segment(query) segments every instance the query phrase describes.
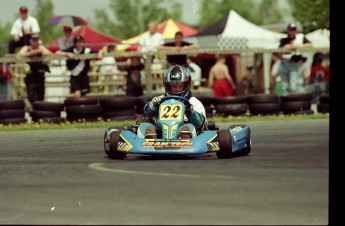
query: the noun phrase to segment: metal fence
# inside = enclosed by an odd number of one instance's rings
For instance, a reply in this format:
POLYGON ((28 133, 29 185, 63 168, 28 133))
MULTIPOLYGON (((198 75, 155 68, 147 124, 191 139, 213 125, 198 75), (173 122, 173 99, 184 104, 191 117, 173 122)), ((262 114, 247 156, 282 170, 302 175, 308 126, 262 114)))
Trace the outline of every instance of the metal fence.
MULTIPOLYGON (((134 56, 139 56, 145 59, 145 68, 143 72, 142 82, 144 87, 144 94, 162 93, 162 77, 165 71, 167 63, 165 59, 166 55, 175 54, 185 54, 189 56, 196 56, 199 54, 237 54, 238 56, 252 54, 262 54, 263 63, 264 85, 264 93, 269 93, 269 83, 270 79, 269 72, 272 52, 280 52, 285 53, 289 51, 282 49, 249 49, 238 48, 234 49, 212 48, 201 48, 190 50, 149 52, 148 53, 136 52, 117 52, 110 54, 105 54, 105 56, 111 56, 124 59, 134 56), (155 61, 151 62, 151 56, 155 56, 155 61)), ((23 98, 28 104, 24 79, 25 75, 23 67, 27 62, 35 60, 42 60, 47 62, 51 71, 46 73, 46 88, 45 99, 51 101, 62 102, 69 94, 69 76, 66 67, 66 58, 61 56, 53 55, 49 57, 35 59, 23 58, 19 59, 14 55, 8 55, 5 57, 0 58, 0 62, 8 64, 14 76, 13 81, 14 90, 13 99, 23 98)), ((89 72, 91 91, 88 95, 93 96, 125 95, 126 71, 119 71, 115 73, 106 74, 102 74, 100 69, 103 65, 97 60, 97 54, 87 54, 77 56, 76 59, 91 59, 91 69, 89 72)), ((328 48, 305 48, 296 50, 301 53, 314 53, 319 52, 326 53, 330 52, 328 48)), ((212 91, 207 86, 206 78, 203 78, 201 88, 196 91, 207 95, 212 91)), ((125 61, 118 61, 117 64, 120 67, 124 65, 125 61)), ((242 41, 238 40, 241 45, 242 41)))

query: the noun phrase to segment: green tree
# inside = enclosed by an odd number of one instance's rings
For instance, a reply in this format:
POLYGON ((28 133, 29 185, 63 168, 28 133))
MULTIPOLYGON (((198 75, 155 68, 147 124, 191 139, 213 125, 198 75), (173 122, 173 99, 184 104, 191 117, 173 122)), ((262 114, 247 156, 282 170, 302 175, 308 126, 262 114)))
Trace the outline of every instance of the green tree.
POLYGON ((330 11, 329 0, 302 0, 304 1, 296 0, 289 0, 292 9, 292 13, 295 19, 303 25, 303 32, 306 33, 322 28, 322 29, 326 28, 329 29, 330 23, 330 11))
POLYGON ((95 9, 96 20, 92 24, 96 27, 101 31, 112 35, 117 37, 121 39, 126 39, 132 37, 145 31, 146 29, 146 25, 150 20, 154 20, 159 23, 166 19, 171 18, 176 20, 180 20, 181 16, 181 11, 182 7, 180 3, 167 0, 150 0, 146 1, 142 0, 126 0, 122 1, 111 1, 108 8, 112 11, 115 18, 115 21, 110 18, 107 13, 105 9, 95 9))
POLYGON ((48 23, 49 21, 53 16, 54 6, 51 0, 36 0, 36 6, 33 10, 33 11, 32 15, 38 20, 40 27, 40 38, 44 44, 62 35, 62 28, 60 27, 55 26, 48 23))
POLYGON ((11 23, 7 23, 2 26, 0 26, 0 57, 4 56, 7 52, 8 54, 8 42, 10 41, 11 37, 10 32, 12 25, 11 23))
POLYGON ((202 18, 200 21, 200 29, 203 29, 212 24, 218 21, 222 18, 227 14, 228 14, 230 10, 234 10, 238 13, 243 17, 252 22, 256 24, 262 24, 262 17, 256 16, 257 10, 253 1, 254 0, 238 0, 234 1, 226 0, 217 0, 215 1, 203 0, 201 5, 200 18, 202 18))
POLYGON ((262 24, 271 24, 278 23, 282 21, 282 16, 279 10, 278 5, 278 1, 276 0, 262 0, 260 5, 259 6, 259 11, 258 9, 259 14, 262 19, 262 24))

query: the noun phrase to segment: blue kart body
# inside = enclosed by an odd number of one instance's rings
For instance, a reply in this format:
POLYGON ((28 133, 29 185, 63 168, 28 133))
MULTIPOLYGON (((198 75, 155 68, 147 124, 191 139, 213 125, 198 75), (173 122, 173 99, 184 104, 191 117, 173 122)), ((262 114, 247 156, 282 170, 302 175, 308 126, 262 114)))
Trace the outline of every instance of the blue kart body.
MULTIPOLYGON (((216 151, 219 158, 229 158, 236 155, 247 155, 250 151, 251 147, 250 138, 250 128, 246 125, 239 125, 231 126, 226 130, 207 130, 190 139, 183 139, 179 138, 180 129, 185 123, 185 110, 186 99, 179 97, 171 96, 168 98, 163 98, 162 102, 159 107, 159 111, 157 124, 161 131, 161 138, 149 139, 142 138, 137 135, 135 130, 123 129, 125 128, 111 127, 106 129, 104 137, 104 148, 105 152, 109 157, 114 158, 122 159, 128 154, 159 155, 200 155, 216 151)), ((131 128, 136 128, 139 126, 135 126, 131 128)))

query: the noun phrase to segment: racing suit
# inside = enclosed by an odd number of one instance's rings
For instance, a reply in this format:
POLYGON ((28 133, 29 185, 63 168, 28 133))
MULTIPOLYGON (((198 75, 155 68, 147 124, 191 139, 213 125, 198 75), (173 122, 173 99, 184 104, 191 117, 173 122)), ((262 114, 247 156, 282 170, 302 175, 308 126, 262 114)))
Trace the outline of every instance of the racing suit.
MULTIPOLYGON (((197 134, 202 132, 207 129, 206 111, 203 105, 200 100, 199 100, 195 97, 190 97, 189 100, 190 103, 192 108, 189 113, 186 113, 184 117, 187 122, 184 126, 189 126, 188 127, 192 133, 192 137, 195 137, 197 134)), ((148 116, 149 117, 154 117, 158 116, 158 111, 159 107, 155 107, 153 103, 152 102, 154 101, 149 101, 144 107, 144 114, 148 116)), ((148 126, 152 126, 157 130, 155 131, 160 130, 156 124, 148 123, 141 123, 138 129, 137 135, 142 138, 146 137, 144 132, 148 126)), ((164 98, 164 95, 161 95, 160 98, 164 98)), ((187 108, 185 112, 189 111, 187 108)))

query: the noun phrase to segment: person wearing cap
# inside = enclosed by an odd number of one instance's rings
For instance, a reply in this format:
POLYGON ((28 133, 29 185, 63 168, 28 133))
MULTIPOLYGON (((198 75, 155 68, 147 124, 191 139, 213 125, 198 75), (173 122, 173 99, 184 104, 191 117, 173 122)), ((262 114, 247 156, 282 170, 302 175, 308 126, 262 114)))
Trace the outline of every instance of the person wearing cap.
POLYGON ((32 34, 38 34, 40 31, 40 27, 38 22, 36 18, 28 15, 28 8, 26 7, 20 7, 19 11, 20 13, 20 18, 16 19, 12 26, 10 34, 14 37, 13 38, 9 43, 8 48, 8 52, 11 54, 15 53, 15 49, 18 47, 21 47, 25 45, 30 45, 29 41, 32 34))
POLYGON ((97 51, 84 46, 84 38, 79 35, 73 38, 73 46, 63 50, 59 50, 54 54, 58 55, 65 56, 69 59, 65 62, 71 78, 70 79, 70 92, 72 97, 79 98, 84 96, 90 92, 90 83, 88 75, 88 72, 90 68, 90 63, 91 59, 75 59, 80 55, 97 53, 97 51))
POLYGON ((290 23, 287 27, 287 37, 280 39, 280 43, 278 47, 283 48, 290 51, 290 53, 283 53, 281 61, 279 68, 279 74, 281 79, 282 91, 282 96, 287 94, 292 93, 304 92, 304 88, 299 81, 303 79, 299 69, 300 68, 297 60, 299 54, 296 53, 296 50, 303 48, 308 48, 313 47, 312 43, 301 33, 297 34, 297 27, 295 23, 290 23))
POLYGON ((73 42, 72 29, 70 26, 64 26, 63 29, 64 35, 58 39, 58 45, 60 50, 63 50, 73 46, 73 42))
POLYGON ((44 46, 40 44, 39 40, 39 36, 37 34, 33 34, 30 38, 30 45, 24 46, 21 48, 17 54, 17 57, 22 58, 22 57, 29 58, 30 61, 28 63, 30 70, 26 72, 25 82, 27 91, 27 95, 29 100, 31 104, 36 101, 43 101, 45 92, 45 72, 49 72, 49 68, 47 64, 42 57, 54 54, 44 46))
MULTIPOLYGON (((199 48, 199 45, 195 43, 191 43, 184 41, 184 35, 181 31, 177 31, 175 34, 174 40, 175 41, 166 43, 158 47, 157 46, 157 50, 170 50, 175 51, 193 49, 199 48)), ((187 68, 189 67, 187 61, 187 54, 177 54, 171 55, 167 55, 167 58, 168 66, 177 65, 183 66, 187 68)))

